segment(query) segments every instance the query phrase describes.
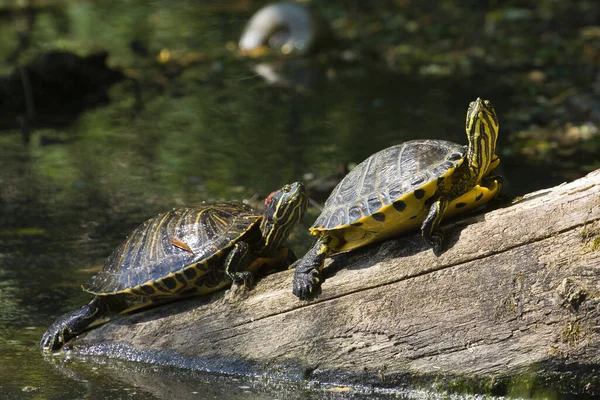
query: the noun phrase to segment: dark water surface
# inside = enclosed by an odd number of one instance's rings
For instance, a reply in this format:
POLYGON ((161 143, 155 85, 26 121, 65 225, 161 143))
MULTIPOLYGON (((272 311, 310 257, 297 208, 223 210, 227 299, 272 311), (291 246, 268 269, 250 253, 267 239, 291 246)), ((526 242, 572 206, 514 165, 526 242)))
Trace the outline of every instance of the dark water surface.
MULTIPOLYGON (((142 86, 143 108, 137 113, 131 82, 117 83, 109 93, 111 103, 87 110, 69 124, 59 127, 38 126, 25 146, 19 129, 0 131, 0 398, 18 399, 235 398, 335 398, 346 392, 312 390, 306 385, 294 385, 185 372, 151 366, 94 359, 44 359, 37 345, 43 331, 57 316, 80 306, 91 298, 79 286, 100 269, 104 258, 132 229, 146 219, 175 206, 213 199, 250 199, 263 196, 289 182, 332 175, 340 165, 359 162, 379 149, 410 139, 437 138, 466 143, 464 121, 467 104, 479 96, 494 101, 501 123, 498 154, 503 157, 502 172, 514 196, 564 181, 562 171, 537 167, 511 155, 508 138, 517 125, 508 118, 514 114, 513 97, 525 95, 503 85, 496 74, 483 72, 469 78, 410 75, 391 72, 379 64, 367 62, 338 68, 320 64, 309 70, 294 71, 286 87, 270 85, 255 72, 257 67, 231 56, 225 49, 228 42, 235 42, 252 7, 224 9, 218 6, 183 2, 176 8, 162 2, 106 2, 59 4, 53 12, 40 12, 32 35, 37 47, 77 48, 97 45, 109 49, 109 64, 130 68, 131 75, 146 77, 148 83, 142 86), (208 60, 173 72, 168 64, 156 66, 153 60, 162 49, 169 49, 173 57, 182 57, 193 50, 208 60), (147 57, 132 54, 130 42, 135 36, 145 39, 152 54, 147 57)), ((319 212, 313 208, 291 239, 299 255, 310 241, 305 231, 319 212)), ((0 55, 6 58, 15 47, 17 27, 7 24, 0 29, 0 55)), ((361 393, 354 391, 355 398, 418 397, 419 393, 361 393)), ((13 66, 4 63, 1 72, 8 73, 13 66)))

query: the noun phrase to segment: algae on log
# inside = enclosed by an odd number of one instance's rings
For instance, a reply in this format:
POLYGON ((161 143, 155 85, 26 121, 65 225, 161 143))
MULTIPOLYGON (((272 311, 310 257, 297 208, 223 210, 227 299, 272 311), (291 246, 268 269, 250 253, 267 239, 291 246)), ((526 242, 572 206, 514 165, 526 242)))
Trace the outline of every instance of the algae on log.
POLYGON ((445 226, 449 249, 437 258, 417 233, 337 256, 328 268, 333 271, 323 284, 323 291, 315 301, 300 301, 291 294, 293 271, 285 271, 262 278, 251 291, 237 290, 173 303, 117 319, 76 338, 71 345, 72 353, 103 355, 204 370, 246 374, 259 374, 297 380, 306 379, 347 384, 358 383, 389 387, 415 383, 440 382, 467 383, 472 390, 490 390, 499 393, 525 376, 541 385, 561 386, 557 390, 600 394, 600 215, 600 169, 577 181, 532 193, 503 208, 459 220, 445 226))

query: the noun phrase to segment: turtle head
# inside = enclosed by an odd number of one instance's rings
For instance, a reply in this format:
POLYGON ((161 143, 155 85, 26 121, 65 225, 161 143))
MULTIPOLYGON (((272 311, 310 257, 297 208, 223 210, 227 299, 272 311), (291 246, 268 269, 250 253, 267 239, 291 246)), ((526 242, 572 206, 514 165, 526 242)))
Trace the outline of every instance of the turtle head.
POLYGON ((262 234, 265 241, 265 247, 264 252, 267 253, 282 246, 293 228, 303 217, 308 207, 308 196, 305 188, 302 183, 297 182, 295 183, 286 185, 278 191, 272 193, 265 201, 266 207, 261 225, 262 234))
POLYGON ((478 181, 483 177, 494 157, 499 128, 498 119, 494 108, 490 101, 478 98, 469 104, 466 119, 466 131, 469 143, 467 154, 467 159, 469 163, 469 167, 476 177, 478 181))

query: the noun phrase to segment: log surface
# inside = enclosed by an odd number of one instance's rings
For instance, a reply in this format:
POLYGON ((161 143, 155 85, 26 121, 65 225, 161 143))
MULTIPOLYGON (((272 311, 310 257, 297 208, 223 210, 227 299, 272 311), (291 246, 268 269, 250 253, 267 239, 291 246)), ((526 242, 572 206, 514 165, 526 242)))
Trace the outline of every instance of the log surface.
POLYGON ((222 292, 209 297, 184 300, 136 314, 125 316, 92 330, 73 341, 71 353, 103 355, 204 370, 246 374, 266 374, 296 380, 308 379, 389 386, 449 377, 476 381, 478 390, 530 373, 538 379, 554 380, 553 376, 570 377, 571 390, 599 394, 600 336, 600 169, 577 181, 526 195, 520 200, 493 211, 464 218, 445 225, 448 249, 437 258, 418 234, 401 237, 335 257, 318 299, 301 302, 291 294, 293 271, 285 271, 262 278, 253 289, 222 292))

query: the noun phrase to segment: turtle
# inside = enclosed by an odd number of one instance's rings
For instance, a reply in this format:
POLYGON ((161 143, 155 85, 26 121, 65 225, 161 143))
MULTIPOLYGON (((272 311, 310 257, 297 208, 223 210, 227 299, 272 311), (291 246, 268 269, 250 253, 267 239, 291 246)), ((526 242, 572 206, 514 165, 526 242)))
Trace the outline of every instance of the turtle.
POLYGON ((329 196, 320 215, 309 230, 311 234, 317 236, 316 242, 301 259, 296 262, 292 293, 302 299, 306 299, 314 295, 321 282, 320 274, 326 257, 336 253, 349 251, 420 227, 423 237, 437 255, 441 253, 444 236, 439 226, 442 218, 471 210, 493 199, 500 192, 502 181, 501 176, 491 175, 492 170, 498 166, 500 160, 495 151, 499 127, 498 119, 494 108, 490 101, 478 98, 469 104, 466 119, 467 146, 444 140, 413 140, 389 147, 374 154, 358 165, 342 179, 329 196))
POLYGON ((239 283, 251 281, 254 273, 269 266, 282 266, 286 269, 295 259, 292 252, 283 245, 292 229, 304 215, 308 205, 308 198, 303 183, 296 182, 285 186, 272 194, 262 215, 251 207, 239 202, 206 203, 190 207, 175 208, 148 220, 134 230, 106 259, 102 270, 82 286, 84 290, 95 295, 90 303, 75 311, 59 317, 44 334, 40 343, 43 352, 50 353, 58 349, 70 339, 94 325, 104 322, 115 313, 124 313, 148 306, 189 296, 208 294, 227 287, 233 282, 239 283))

